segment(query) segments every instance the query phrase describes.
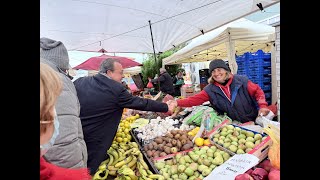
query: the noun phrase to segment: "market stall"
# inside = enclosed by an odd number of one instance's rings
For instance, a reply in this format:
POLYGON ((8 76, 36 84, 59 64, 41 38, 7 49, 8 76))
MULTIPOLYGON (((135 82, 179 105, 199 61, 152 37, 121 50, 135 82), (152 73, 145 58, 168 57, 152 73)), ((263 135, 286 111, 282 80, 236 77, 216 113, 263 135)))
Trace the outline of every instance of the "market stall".
POLYGON ((213 109, 209 106, 203 105, 190 108, 181 109, 170 116, 167 114, 126 109, 111 148, 107 152, 109 159, 101 163, 98 171, 93 179, 102 179, 107 176, 111 179, 196 179, 234 179, 239 180, 248 179, 275 180, 280 179, 280 127, 278 122, 271 121, 265 117, 260 117, 259 122, 261 126, 252 121, 242 124, 229 118, 226 114, 220 115, 213 109))

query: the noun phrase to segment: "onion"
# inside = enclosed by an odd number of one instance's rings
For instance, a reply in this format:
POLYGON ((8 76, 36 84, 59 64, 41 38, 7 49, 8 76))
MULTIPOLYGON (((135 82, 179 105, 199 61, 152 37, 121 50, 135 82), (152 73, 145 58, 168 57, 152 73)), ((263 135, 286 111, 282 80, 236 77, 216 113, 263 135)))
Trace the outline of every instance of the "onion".
POLYGON ((253 180, 252 176, 249 175, 249 174, 243 173, 245 174, 240 174, 235 177, 235 180, 253 180))
POLYGON ((270 172, 270 170, 272 167, 271 163, 269 159, 267 159, 263 161, 256 166, 264 169, 268 172, 270 172))
POLYGON ((251 174, 251 175, 254 179, 255 180, 268 180, 268 173, 265 169, 261 168, 256 168, 251 174))
POLYGON ((280 180, 280 170, 274 169, 271 171, 270 172, 268 175, 269 180, 280 180))

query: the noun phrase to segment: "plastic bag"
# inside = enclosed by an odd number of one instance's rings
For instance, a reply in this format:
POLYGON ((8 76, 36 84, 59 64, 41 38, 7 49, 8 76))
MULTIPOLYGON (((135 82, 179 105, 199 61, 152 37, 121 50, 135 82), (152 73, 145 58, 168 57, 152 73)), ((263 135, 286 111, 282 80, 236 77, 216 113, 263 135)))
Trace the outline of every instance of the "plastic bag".
POLYGON ((268 126, 264 128, 264 132, 269 135, 272 141, 272 145, 271 145, 269 150, 268 153, 268 157, 271 163, 272 167, 276 168, 276 169, 280 170, 280 127, 274 126, 276 125, 268 124, 268 126))
POLYGON ((149 83, 148 81, 147 88, 153 88, 153 85, 151 81, 149 83))
POLYGON ((280 123, 278 122, 272 121, 273 116, 274 118, 274 114, 271 110, 266 116, 259 115, 256 119, 255 121, 256 123, 257 124, 263 127, 264 128, 268 126, 268 124, 272 124, 280 128, 280 123))

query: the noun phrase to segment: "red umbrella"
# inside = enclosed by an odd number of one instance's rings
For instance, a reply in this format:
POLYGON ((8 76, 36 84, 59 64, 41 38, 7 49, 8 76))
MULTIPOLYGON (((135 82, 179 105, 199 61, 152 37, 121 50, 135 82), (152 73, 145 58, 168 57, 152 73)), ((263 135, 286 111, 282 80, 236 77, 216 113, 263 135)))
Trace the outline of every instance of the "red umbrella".
POLYGON ((89 59, 75 67, 73 69, 93 70, 99 70, 100 66, 100 65, 104 59, 110 58, 117 59, 123 67, 124 68, 128 68, 136 66, 141 66, 143 65, 137 62, 132 60, 132 59, 125 57, 115 56, 111 56, 103 54, 104 55, 89 58, 89 59))

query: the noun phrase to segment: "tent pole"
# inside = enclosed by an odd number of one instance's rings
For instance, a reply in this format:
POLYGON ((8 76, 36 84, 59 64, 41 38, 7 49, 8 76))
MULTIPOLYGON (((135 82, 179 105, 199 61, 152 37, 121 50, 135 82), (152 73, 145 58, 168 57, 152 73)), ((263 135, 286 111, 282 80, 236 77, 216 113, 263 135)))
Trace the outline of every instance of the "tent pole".
POLYGON ((149 22, 148 20, 149 24, 151 36, 152 43, 154 55, 155 61, 156 63, 156 56, 155 52, 154 43, 152 31, 151 25, 151 21, 149 19, 149 22))

